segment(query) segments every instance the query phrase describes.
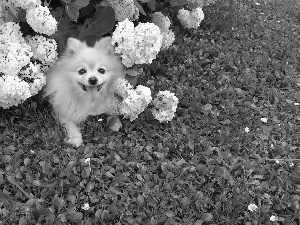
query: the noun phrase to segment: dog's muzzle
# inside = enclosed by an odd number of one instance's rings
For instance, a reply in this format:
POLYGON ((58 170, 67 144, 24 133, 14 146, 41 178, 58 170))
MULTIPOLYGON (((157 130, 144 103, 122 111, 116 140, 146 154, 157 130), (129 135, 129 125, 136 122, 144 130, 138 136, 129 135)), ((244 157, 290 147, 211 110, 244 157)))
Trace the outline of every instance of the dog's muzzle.
POLYGON ((97 99, 99 95, 99 91, 100 91, 104 83, 100 85, 95 86, 97 85, 92 86, 88 85, 84 85, 81 83, 79 83, 79 84, 82 89, 86 94, 88 98, 91 102, 93 102, 97 99))
POLYGON ((88 85, 90 86, 84 85, 82 83, 78 82, 78 83, 82 89, 82 90, 86 92, 87 91, 87 87, 91 88, 95 88, 93 87, 97 88, 98 93, 101 89, 104 83, 101 84, 97 86, 92 86, 88 85))

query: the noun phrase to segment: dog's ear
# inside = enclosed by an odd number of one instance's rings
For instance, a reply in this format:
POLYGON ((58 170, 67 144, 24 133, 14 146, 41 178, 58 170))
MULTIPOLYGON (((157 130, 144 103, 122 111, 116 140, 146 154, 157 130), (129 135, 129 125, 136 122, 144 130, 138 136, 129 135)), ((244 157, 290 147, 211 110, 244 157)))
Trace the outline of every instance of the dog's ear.
POLYGON ((96 42, 95 46, 97 49, 106 51, 107 54, 113 55, 115 52, 114 46, 111 44, 112 40, 112 38, 110 37, 105 37, 96 42))
POLYGON ((71 37, 71 39, 70 37, 67 41, 66 50, 66 54, 73 55, 83 44, 82 42, 77 39, 71 37))

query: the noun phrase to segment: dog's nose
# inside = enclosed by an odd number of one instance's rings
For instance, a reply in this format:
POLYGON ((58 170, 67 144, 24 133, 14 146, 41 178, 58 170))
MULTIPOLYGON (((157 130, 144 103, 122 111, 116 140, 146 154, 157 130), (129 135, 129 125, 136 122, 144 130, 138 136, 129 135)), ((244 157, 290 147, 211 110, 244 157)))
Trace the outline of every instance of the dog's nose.
POLYGON ((96 77, 90 77, 88 80, 89 84, 93 85, 97 84, 98 81, 96 77))

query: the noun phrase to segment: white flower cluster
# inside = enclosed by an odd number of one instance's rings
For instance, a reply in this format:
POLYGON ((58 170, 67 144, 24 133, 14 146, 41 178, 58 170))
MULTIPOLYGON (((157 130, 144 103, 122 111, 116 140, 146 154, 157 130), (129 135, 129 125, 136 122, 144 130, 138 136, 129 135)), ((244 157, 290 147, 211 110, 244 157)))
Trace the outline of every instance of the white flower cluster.
POLYGON ((0 25, 0 107, 4 108, 8 108, 14 105, 18 105, 31 96, 37 94, 46 83, 46 78, 41 68, 45 65, 42 63, 51 64, 51 60, 56 60, 55 54, 56 50, 56 45, 55 41, 40 37, 35 37, 32 41, 29 37, 25 39, 20 31, 20 26, 13 22, 8 22, 0 25), (52 43, 51 49, 47 49, 48 59, 40 60, 40 62, 34 62, 38 55, 37 50, 39 47, 38 45, 43 43, 37 43, 36 40, 44 41, 43 46, 46 48, 50 47, 48 43, 52 43), (31 46, 33 44, 33 49, 31 46))
POLYGON ((172 93, 168 91, 160 91, 157 95, 155 99, 152 101, 154 106, 154 109, 152 109, 152 113, 155 118, 155 119, 159 120, 160 124, 162 122, 168 122, 172 120, 175 115, 176 110, 178 102, 178 98, 172 93))
POLYGON ((115 14, 117 21, 123 22, 121 21, 123 21, 127 18, 131 21, 137 20, 139 17, 139 10, 134 3, 134 1, 132 0, 109 0, 108 4, 115 10, 115 14))
POLYGON ((21 68, 28 64, 32 55, 31 49, 29 45, 25 41, 20 31, 20 27, 18 24, 11 22, 0 25, 0 72, 9 75, 13 75, 13 76, 17 75, 21 68))
POLYGON ((57 50, 57 44, 55 40, 53 39, 46 38, 42 36, 36 36, 32 37, 26 37, 27 41, 30 46, 33 53, 33 58, 39 60, 42 64, 43 65, 49 67, 56 61, 58 56, 57 53, 56 48, 57 50))
POLYGON ((159 27, 152 23, 140 23, 138 26, 134 27, 134 24, 127 19, 126 18, 123 22, 119 22, 112 36, 112 43, 113 45, 117 44, 117 47, 115 47, 115 52, 120 54, 122 59, 123 64, 127 67, 130 67, 134 64, 138 64, 151 63, 153 59, 155 59, 162 46, 162 36, 159 27))
POLYGON ((15 106, 19 104, 23 101, 32 96, 29 90, 29 84, 22 80, 16 76, 3 75, 5 76, 0 77, 0 107, 7 108, 8 108, 15 105, 15 106))
POLYGON ((39 33, 45 34, 50 36, 51 35, 55 33, 57 29, 57 22, 54 17, 50 14, 48 7, 39 6, 28 9, 26 15, 26 20, 29 25, 33 28, 33 30, 39 33))
POLYGON ((129 83, 128 83, 126 79, 120 78, 115 81, 114 86, 114 90, 116 94, 120 95, 123 99, 124 100, 120 103, 119 108, 120 114, 124 115, 124 117, 129 118, 131 122, 132 121, 136 119, 140 113, 144 111, 147 106, 151 101, 152 100, 150 88, 140 85, 138 85, 135 90, 129 83))
POLYGON ((190 29, 191 28, 195 28, 199 27, 199 26, 201 22, 204 18, 204 14, 202 10, 203 9, 199 7, 197 8, 191 10, 193 11, 189 11, 184 9, 180 9, 177 16, 181 24, 185 27, 190 29))
POLYGON ((152 22, 159 27, 160 30, 163 37, 162 40, 162 45, 161 49, 167 49, 172 45, 175 40, 175 35, 173 31, 169 29, 171 24, 171 23, 168 17, 164 16, 161 12, 156 12, 152 14, 152 22))
POLYGON ((41 5, 41 0, 25 0, 27 1, 21 0, 10 0, 12 4, 16 7, 22 8, 26 10, 30 9, 31 8, 36 7, 41 5))

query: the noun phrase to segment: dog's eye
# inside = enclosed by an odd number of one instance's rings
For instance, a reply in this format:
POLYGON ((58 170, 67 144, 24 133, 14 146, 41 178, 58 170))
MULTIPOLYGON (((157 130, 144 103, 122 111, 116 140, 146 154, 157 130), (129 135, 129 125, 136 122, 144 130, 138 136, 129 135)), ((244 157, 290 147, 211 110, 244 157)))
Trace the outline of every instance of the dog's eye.
POLYGON ((82 75, 86 73, 87 72, 86 69, 81 69, 77 72, 81 75, 82 75))
POLYGON ((98 72, 102 74, 106 73, 105 72, 105 69, 101 68, 97 70, 99 71, 98 72))

